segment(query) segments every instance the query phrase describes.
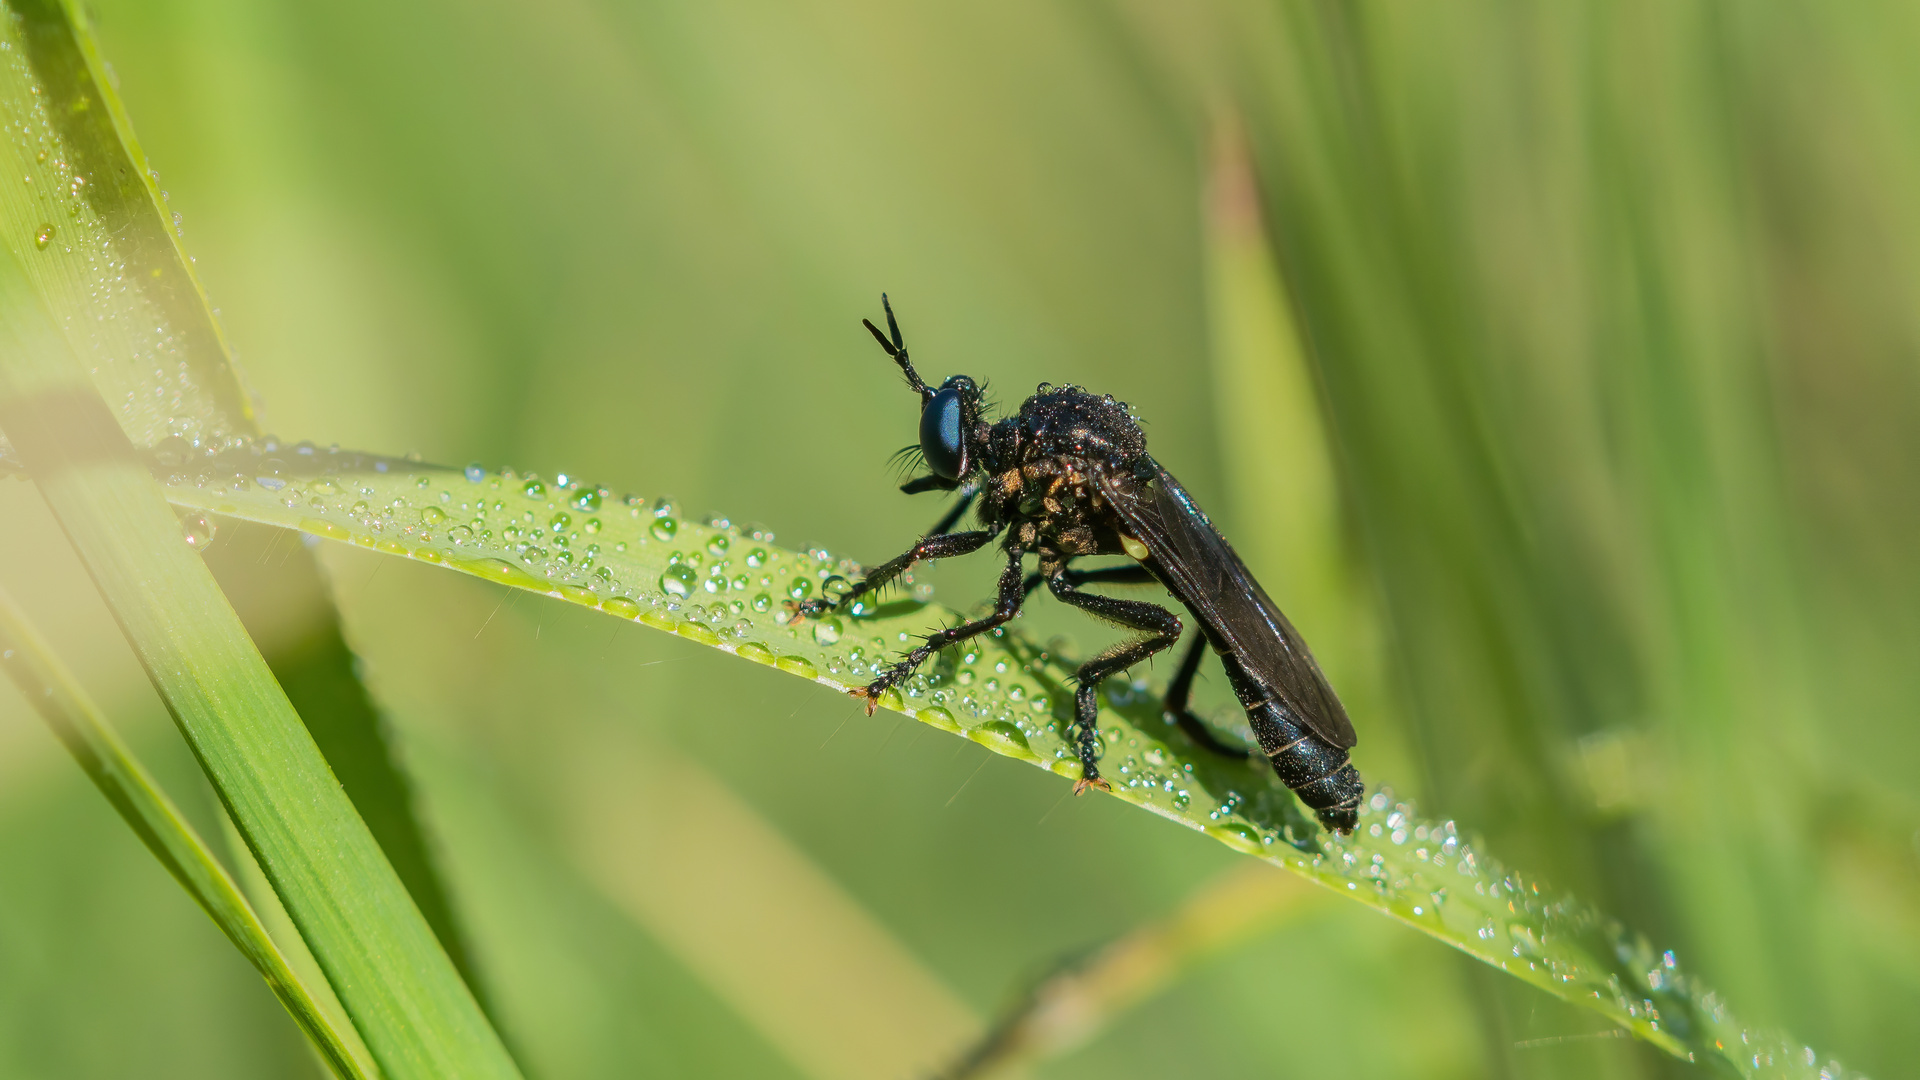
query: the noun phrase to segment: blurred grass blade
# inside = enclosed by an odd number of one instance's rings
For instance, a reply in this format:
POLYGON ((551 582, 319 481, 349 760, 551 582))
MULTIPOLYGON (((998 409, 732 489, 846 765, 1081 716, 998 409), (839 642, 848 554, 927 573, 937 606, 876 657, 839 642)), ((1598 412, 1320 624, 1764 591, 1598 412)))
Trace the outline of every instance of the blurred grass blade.
MULTIPOLYGON (((259 434, 252 401, 234 365, 153 175, 110 81, 78 5, 64 0, 10 0, 0 56, 0 108, 13 135, 0 151, 25 181, 0 191, 0 224, 38 294, 45 297, 68 343, 85 361, 93 386, 115 408, 115 419, 136 445, 161 452, 259 434)), ((411 794, 366 689, 360 685, 319 568, 305 551, 286 551, 269 574, 233 562, 230 544, 208 560, 348 793, 429 923, 471 986, 479 987, 443 883, 413 809, 411 794)), ((0 463, 12 460, 0 435, 0 463)))
POLYGON ((1228 113, 1215 120, 1206 209, 1207 279, 1211 374, 1224 472, 1232 493, 1235 546, 1310 639, 1331 665, 1350 663, 1354 633, 1346 624, 1356 609, 1341 540, 1339 493, 1311 367, 1303 352, 1280 279, 1270 257, 1259 214, 1258 197, 1237 118, 1228 113))
MULTIPOLYGON (((1384 597, 1405 712, 1428 796, 1479 823, 1520 859, 1672 942, 1739 992, 1746 1007, 1874 1054, 1887 1016, 1912 1012, 1913 991, 1910 933, 1862 922, 1832 851, 1836 833, 1862 828, 1858 791, 1911 789, 1910 731, 1883 718, 1911 714, 1911 602, 1870 632, 1871 597, 1911 597, 1910 557, 1850 565, 1849 537, 1904 551, 1912 473, 1911 367, 1891 343, 1913 339, 1911 258, 1912 129, 1883 118, 1912 112, 1911 23, 1889 6, 1544 6, 1466 5, 1238 6, 1239 85, 1275 255, 1324 384, 1357 532, 1384 597), (1599 793, 1582 776, 1610 747, 1635 747, 1624 784, 1599 793), (1840 643, 1855 635, 1903 643, 1873 661, 1840 643), (1865 393, 1859 358, 1904 375, 1865 393)), ((1490 1053, 1529 1073, 1509 1052, 1533 1004, 1498 987, 1481 998, 1490 1053)))
POLYGON ((330 584, 312 551, 292 531, 233 522, 205 549, 205 561, 336 776, 469 987, 486 1009, 487 998, 419 816, 412 786, 400 765, 380 710, 357 672, 356 660, 331 599, 330 584))
POLYGON ((116 418, 136 443, 149 447, 169 438, 215 438, 252 429, 254 411, 188 259, 175 243, 175 231, 124 110, 113 92, 77 4, 69 0, 9 0, 0 102, 11 128, 7 151, 28 158, 12 174, 28 178, 0 195, 0 212, 10 247, 35 246, 38 258, 22 260, 27 279, 63 313, 105 308, 118 317, 62 326, 78 351, 98 359, 90 374, 103 396, 119 405, 116 418), (162 353, 173 361, 161 368, 148 360, 162 353))
POLYGON ((370 1080, 380 1075, 351 1025, 336 1023, 319 1002, 320 995, 296 974, 222 865, 159 788, 39 636, 10 596, 0 591, 0 665, 132 829, 258 971, 337 1077, 370 1080))
POLYGON ((574 746, 567 752, 566 789, 560 807, 569 849, 581 871, 609 901, 632 917, 806 1074, 819 1080, 883 1080, 926 1075, 929 1067, 979 1034, 980 1020, 868 910, 741 798, 696 762, 663 746, 612 733, 574 746))
POLYGON ((87 568, 233 818, 386 1076, 517 1077, 516 1067, 330 770, 199 557, 183 540, 180 524, 75 357, 10 247, 0 260, 0 423, 87 568))
MULTIPOLYGON (((571 477, 549 482, 536 475, 433 467, 398 459, 265 442, 198 456, 164 468, 167 495, 177 506, 286 527, 451 569, 636 621, 842 691, 867 683, 874 666, 917 634, 958 617, 948 608, 908 601, 855 606, 849 614, 791 624, 780 603, 824 589, 827 578, 859 574, 858 566, 824 551, 796 552, 723 519, 688 520, 668 500, 647 501, 571 477)), ((1449 821, 1428 821, 1383 789, 1363 804, 1359 831, 1347 838, 1325 835, 1265 766, 1198 752, 1163 720, 1156 700, 1120 686, 1105 696, 1100 724, 1115 796, 1339 891, 1578 1007, 1596 1012, 1670 1054, 1691 1060, 1720 1059, 1744 1076, 1816 1077, 1812 1050, 1739 1025, 1721 1001, 1680 968, 1679 961, 1589 907, 1502 868, 1449 821)), ((1062 732, 1070 716, 1072 663, 1009 631, 947 651, 881 701, 884 706, 1067 778, 1080 768, 1062 732)), ((1220 718, 1216 725, 1234 731, 1240 720, 1220 718)))
POLYGON ((1326 898, 1300 880, 1274 873, 1270 867, 1246 863, 1206 884, 1169 915, 1135 929, 1036 983, 978 1045, 941 1075, 944 1080, 966 1080, 1005 1075, 1023 1065, 1060 1056, 1088 1042, 1129 1011, 1226 948, 1277 928, 1313 910, 1326 898))

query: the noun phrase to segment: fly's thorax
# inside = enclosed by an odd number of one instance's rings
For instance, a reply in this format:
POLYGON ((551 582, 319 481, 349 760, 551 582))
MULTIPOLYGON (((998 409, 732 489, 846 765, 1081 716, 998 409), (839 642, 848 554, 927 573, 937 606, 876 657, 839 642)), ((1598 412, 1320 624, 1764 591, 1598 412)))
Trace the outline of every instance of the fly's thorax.
POLYGON ((1040 484, 1029 484, 1022 514, 1040 521, 1047 546, 1067 556, 1086 556, 1120 554, 1123 550, 1118 517, 1104 495, 1083 469, 1068 469, 1040 484))
POLYGON ((1126 404, 1108 395, 1093 395, 1076 386, 1053 387, 1045 384, 1023 404, 1016 419, 1020 430, 1020 452, 1023 462, 1037 462, 1048 458, 1067 456, 1119 462, 1145 456, 1146 437, 1126 404))
POLYGON ((1080 509, 1104 507, 1106 501, 1092 481, 1085 463, 1074 458, 1052 457, 1028 462, 1020 467, 1019 510, 1023 515, 1037 517, 1070 513, 1080 509))

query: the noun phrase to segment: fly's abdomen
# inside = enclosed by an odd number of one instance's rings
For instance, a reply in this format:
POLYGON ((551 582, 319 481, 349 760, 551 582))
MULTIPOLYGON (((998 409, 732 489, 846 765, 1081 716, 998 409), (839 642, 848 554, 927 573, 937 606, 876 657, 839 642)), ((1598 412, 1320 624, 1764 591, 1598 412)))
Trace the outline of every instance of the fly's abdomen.
POLYGON ((1247 675, 1235 657, 1225 657, 1229 678, 1245 710, 1262 750, 1271 760, 1277 776, 1307 805, 1328 828, 1342 832, 1351 831, 1357 823, 1358 809, 1365 792, 1363 784, 1346 751, 1318 737, 1269 691, 1247 675))

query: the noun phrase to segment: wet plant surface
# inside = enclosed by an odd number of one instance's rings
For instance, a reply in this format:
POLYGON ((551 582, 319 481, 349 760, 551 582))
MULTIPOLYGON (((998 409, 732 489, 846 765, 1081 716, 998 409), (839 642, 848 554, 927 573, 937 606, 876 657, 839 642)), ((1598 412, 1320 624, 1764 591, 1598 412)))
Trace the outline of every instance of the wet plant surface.
MULTIPOLYGON (((268 439, 202 452, 180 441, 163 448, 156 470, 175 505, 187 509, 184 542, 201 545, 227 515, 434 564, 641 623, 841 691, 863 686, 878 667, 960 613, 925 599, 887 599, 820 619, 792 620, 782 601, 810 597, 861 568, 824 550, 791 551, 763 527, 686 516, 671 500, 619 492, 560 472, 552 477, 472 466, 460 469, 268 439)), ((1807 1046, 1741 1026, 1720 998, 1687 974, 1679 958, 1578 901, 1501 865, 1455 821, 1429 819, 1386 787, 1373 789, 1350 837, 1325 833, 1263 763, 1232 761, 1194 746, 1159 714, 1157 687, 1115 678, 1101 701, 1102 764, 1117 797, 1346 895, 1565 1000, 1595 1011, 1674 1055, 1694 1061, 1719 1059, 1746 1076, 1851 1076, 1807 1046)), ((1018 633, 1002 629, 944 652, 881 702, 882 706, 1072 780, 1080 768, 1062 730, 1071 718, 1073 658, 1052 655, 1018 633)))

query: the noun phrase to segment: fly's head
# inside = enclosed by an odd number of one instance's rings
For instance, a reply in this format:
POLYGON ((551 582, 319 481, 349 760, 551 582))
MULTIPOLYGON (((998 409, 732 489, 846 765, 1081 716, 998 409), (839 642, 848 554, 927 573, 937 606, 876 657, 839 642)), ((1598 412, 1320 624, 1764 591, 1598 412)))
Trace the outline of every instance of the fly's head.
POLYGON ((953 375, 936 388, 925 383, 912 364, 888 298, 882 294, 889 332, 884 333, 870 321, 862 323, 901 369, 912 389, 921 397, 920 450, 929 470, 940 487, 957 487, 962 479, 983 465, 990 433, 982 418, 984 410, 982 389, 969 376, 953 375))
POLYGON ((944 480, 957 481, 973 470, 980 461, 980 445, 983 441, 980 418, 982 408, 980 391, 972 379, 962 374, 948 377, 939 389, 924 397, 919 429, 922 454, 930 471, 944 480))

